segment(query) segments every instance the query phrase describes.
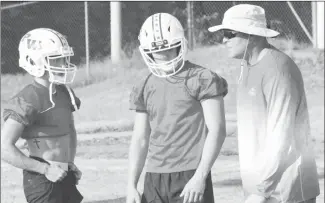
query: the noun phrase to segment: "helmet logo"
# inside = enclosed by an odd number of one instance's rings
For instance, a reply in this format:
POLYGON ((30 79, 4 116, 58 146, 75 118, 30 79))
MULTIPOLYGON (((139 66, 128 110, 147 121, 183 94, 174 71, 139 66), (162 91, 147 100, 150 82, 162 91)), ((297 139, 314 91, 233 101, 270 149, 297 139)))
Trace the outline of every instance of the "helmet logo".
POLYGON ((42 42, 37 40, 27 39, 27 48, 30 49, 34 50, 38 50, 42 49, 42 42))
POLYGON ((166 40, 162 40, 164 41, 160 41, 152 42, 152 47, 156 48, 160 48, 164 47, 164 45, 168 44, 168 41, 166 40))

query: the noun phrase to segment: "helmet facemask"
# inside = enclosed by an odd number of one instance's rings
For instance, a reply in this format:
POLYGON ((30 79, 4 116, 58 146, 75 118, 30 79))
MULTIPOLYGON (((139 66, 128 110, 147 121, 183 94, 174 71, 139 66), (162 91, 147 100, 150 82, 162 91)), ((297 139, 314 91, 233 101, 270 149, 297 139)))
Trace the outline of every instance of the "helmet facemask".
POLYGON ((164 42, 157 41, 152 43, 149 49, 147 48, 149 47, 144 47, 140 46, 139 49, 142 56, 146 64, 149 68, 150 71, 155 75, 159 77, 168 77, 174 75, 182 69, 184 65, 185 59, 185 47, 186 47, 184 38, 179 38, 181 39, 173 39, 169 44, 167 40, 162 41, 164 42), (158 62, 154 59, 153 54, 156 53, 162 52, 167 50, 171 50, 172 49, 176 49, 177 53, 177 55, 174 59, 167 60, 164 62, 158 62))
POLYGON ((70 63, 70 57, 74 55, 72 48, 71 48, 67 51, 63 51, 63 48, 60 55, 56 55, 46 56, 45 59, 45 70, 47 70, 49 74, 49 81, 55 83, 63 84, 67 84, 72 83, 75 77, 76 71, 76 65, 70 63))

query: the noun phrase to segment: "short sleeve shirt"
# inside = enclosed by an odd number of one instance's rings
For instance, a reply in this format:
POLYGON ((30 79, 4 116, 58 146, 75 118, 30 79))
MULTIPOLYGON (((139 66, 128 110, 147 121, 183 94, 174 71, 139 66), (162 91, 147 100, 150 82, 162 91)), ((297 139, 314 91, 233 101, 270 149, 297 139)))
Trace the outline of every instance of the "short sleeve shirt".
POLYGON ((207 129, 205 124, 201 102, 207 99, 219 96, 225 96, 227 93, 227 81, 210 70, 186 61, 182 70, 177 74, 168 78, 160 78, 150 74, 133 87, 130 97, 130 109, 133 110, 147 112, 149 116, 151 131, 148 155, 147 171, 165 173, 196 169, 200 160, 204 143, 207 133, 207 129))
MULTIPOLYGON (((5 122, 9 117, 26 126, 25 127, 22 138, 28 139, 33 137, 52 136, 69 134, 73 124, 72 112, 76 110, 73 105, 67 89, 64 85, 57 85, 56 90, 52 97, 55 104, 54 108, 50 108, 52 104, 49 97, 49 89, 35 82, 29 85, 28 85, 12 98, 4 104, 3 117, 5 122)), ((79 108, 81 103, 79 99, 72 90, 72 95, 75 100, 77 108, 79 108)))

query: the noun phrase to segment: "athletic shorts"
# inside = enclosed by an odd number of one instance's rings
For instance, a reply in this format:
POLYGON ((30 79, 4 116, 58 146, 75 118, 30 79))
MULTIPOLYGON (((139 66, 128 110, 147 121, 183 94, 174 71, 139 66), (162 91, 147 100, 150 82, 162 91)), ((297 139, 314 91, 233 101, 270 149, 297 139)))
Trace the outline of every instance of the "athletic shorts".
MULTIPOLYGON (((67 176, 61 181, 55 183, 48 180, 45 175, 30 171, 23 170, 23 182, 24 192, 26 199, 28 203, 79 203, 82 201, 83 197, 77 189, 76 186, 76 179, 73 171, 68 171, 67 176)), ((41 162, 48 163, 45 160, 38 157, 33 157, 29 157, 41 162)))
POLYGON ((305 201, 299 202, 302 203, 316 203, 316 198, 313 198, 305 201))
MULTIPOLYGON (((170 173, 150 173, 148 172, 145 174, 144 187, 141 203, 183 203, 183 197, 179 197, 187 182, 191 179, 195 172, 195 170, 191 170, 187 171, 170 173)), ((214 199, 212 181, 211 174, 210 172, 206 180, 206 184, 204 193, 202 203, 214 203, 214 199)))

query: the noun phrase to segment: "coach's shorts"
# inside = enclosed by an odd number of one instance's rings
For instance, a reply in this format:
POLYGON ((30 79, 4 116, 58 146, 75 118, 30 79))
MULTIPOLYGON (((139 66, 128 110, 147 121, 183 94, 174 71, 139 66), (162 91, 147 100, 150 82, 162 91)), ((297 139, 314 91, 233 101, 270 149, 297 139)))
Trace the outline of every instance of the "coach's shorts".
MULTIPOLYGON (((45 175, 30 171, 23 170, 23 183, 25 196, 28 203, 79 203, 82 201, 83 197, 77 189, 76 186, 76 179, 73 171, 68 171, 67 175, 62 181, 58 182, 52 182, 47 179, 45 175)), ((30 157, 42 162, 48 163, 46 161, 40 158, 36 157, 30 157)))
MULTIPOLYGON (((191 170, 187 171, 170 173, 149 173, 149 172, 145 174, 144 187, 141 203, 183 203, 183 197, 179 197, 187 182, 191 179, 195 172, 195 170, 191 170)), ((211 174, 210 172, 206 180, 206 184, 202 203, 214 203, 213 187, 212 184, 211 174)))

